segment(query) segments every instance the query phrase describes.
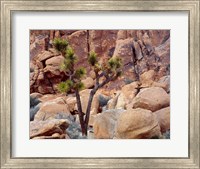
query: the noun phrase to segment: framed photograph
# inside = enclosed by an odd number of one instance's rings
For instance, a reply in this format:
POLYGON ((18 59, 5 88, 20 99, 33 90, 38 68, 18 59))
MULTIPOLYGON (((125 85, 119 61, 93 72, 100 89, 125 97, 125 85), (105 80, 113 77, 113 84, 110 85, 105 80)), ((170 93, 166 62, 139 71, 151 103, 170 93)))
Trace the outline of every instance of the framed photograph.
POLYGON ((13 1, 1 0, 1 113, 1 168, 124 168, 199 168, 199 100, 199 50, 199 16, 199 0, 184 1, 166 1, 162 0, 138 1, 48 1, 13 1))

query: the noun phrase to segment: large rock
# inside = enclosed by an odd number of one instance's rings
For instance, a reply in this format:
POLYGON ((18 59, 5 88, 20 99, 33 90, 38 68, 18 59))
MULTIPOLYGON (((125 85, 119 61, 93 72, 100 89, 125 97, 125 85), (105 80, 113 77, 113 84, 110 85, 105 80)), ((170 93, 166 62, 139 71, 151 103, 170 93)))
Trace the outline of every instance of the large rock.
MULTIPOLYGON (((82 105, 82 109, 83 113, 86 113, 86 111, 90 95, 91 89, 84 89, 86 90, 82 90, 80 93, 80 96, 82 105)), ((91 109, 90 114, 96 114, 98 113, 99 103, 98 96, 96 93, 93 98, 91 109)), ((77 104, 75 108, 77 111, 77 104)))
MULTIPOLYGON (((65 114, 66 116, 70 114, 70 112, 67 104, 59 103, 58 101, 58 103, 51 101, 47 102, 46 102, 42 104, 39 110, 36 114, 34 118, 34 120, 38 121, 42 121, 51 119, 55 119, 59 114, 60 113, 65 114)), ((61 102, 63 101, 61 100, 60 100, 61 102)))
POLYGON ((157 117, 161 130, 162 133, 164 133, 169 130, 170 130, 170 107, 166 107, 166 108, 161 109, 153 113, 157 116, 157 117))
POLYGON ((41 62, 46 60, 54 56, 54 54, 49 51, 43 51, 36 57, 36 61, 37 60, 41 62))
POLYGON ((161 135, 160 131, 160 127, 159 125, 155 114, 153 114, 150 110, 140 109, 142 108, 139 108, 135 109, 130 109, 120 115, 117 121, 116 128, 116 138, 125 139, 140 139, 159 138, 161 135))
POLYGON ((34 121, 30 122, 30 137, 31 139, 36 137, 40 138, 41 136, 45 136, 42 138, 62 138, 61 134, 62 135, 66 133, 65 131, 69 125, 69 122, 67 120, 63 120, 53 119, 54 120, 40 121, 34 121), (47 136, 49 136, 50 137, 44 137, 47 136))
POLYGON ((157 87, 149 87, 151 88, 146 88, 140 91, 137 95, 133 100, 132 104, 132 108, 142 108, 147 109, 153 111, 160 110, 158 109, 164 108, 168 106, 169 106, 170 102, 170 96, 168 95, 164 89, 157 87))
POLYGON ((115 130, 116 122, 119 116, 125 110, 109 110, 107 111, 97 115, 96 116, 93 123, 94 135, 95 138, 98 139, 111 139, 115 136, 114 135, 115 130))
POLYGON ((169 93, 170 91, 170 76, 168 75, 169 76, 164 76, 159 79, 158 83, 163 84, 165 87, 166 92, 169 93))
POLYGON ((133 82, 122 87, 121 92, 123 95, 124 95, 126 104, 130 103, 137 94, 139 85, 139 82, 135 81, 137 82, 133 82))
POLYGON ((140 79, 141 85, 142 83, 141 87, 150 87, 155 80, 155 71, 154 70, 150 70, 146 72, 145 71, 142 75, 141 73, 140 79))
POLYGON ((87 78, 82 80, 82 84, 83 83, 85 88, 88 89, 93 87, 94 85, 94 81, 91 77, 87 77, 87 78))

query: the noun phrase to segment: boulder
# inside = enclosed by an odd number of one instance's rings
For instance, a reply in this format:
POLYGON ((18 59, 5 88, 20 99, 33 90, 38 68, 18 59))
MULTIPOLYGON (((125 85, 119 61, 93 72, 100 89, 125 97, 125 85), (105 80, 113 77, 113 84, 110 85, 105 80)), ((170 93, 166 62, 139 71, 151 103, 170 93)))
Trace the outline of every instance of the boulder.
POLYGON ((164 76, 159 79, 158 81, 159 83, 164 85, 166 89, 166 92, 169 93, 170 91, 170 76, 168 75, 169 76, 164 76))
POLYGON ((138 91, 139 83, 138 81, 134 82, 133 82, 122 87, 121 92, 124 96, 125 98, 126 104, 130 103, 136 95, 138 91))
POLYGON ((140 86, 143 87, 150 87, 155 80, 155 71, 154 70, 150 70, 146 72, 144 72, 144 73, 140 75, 140 81, 142 85, 140 86))
POLYGON ((66 100, 68 107, 70 112, 73 112, 75 110, 76 102, 77 104, 76 97, 68 97, 66 100))
POLYGON ((139 108, 135 109, 130 109, 120 115, 118 118, 116 126, 116 138, 123 139, 144 139, 157 138, 161 137, 160 127, 155 114, 153 114, 150 110, 140 109, 142 108, 139 108))
POLYGON ((117 92, 115 96, 111 99, 108 101, 107 105, 107 109, 115 109, 116 105, 117 105, 118 97, 119 97, 121 93, 119 92, 117 92))
POLYGON ((66 120, 62 120, 54 119, 53 120, 41 121, 34 121, 30 122, 30 137, 31 139, 37 137, 41 137, 42 135, 44 139, 47 135, 48 136, 51 138, 55 138, 62 137, 59 135, 65 134, 65 130, 68 128, 69 124, 70 123, 66 120))
POLYGON ((49 101, 51 102, 46 102, 41 105, 39 110, 36 114, 34 118, 35 121, 43 121, 51 119, 55 119, 58 115, 60 113, 65 114, 66 116, 70 114, 67 104, 59 104, 55 102, 49 101))
POLYGON ((93 123, 94 135, 95 138, 98 139, 112 139, 114 137, 115 127, 117 119, 122 112, 124 112, 124 110, 107 110, 107 111, 97 115, 96 116, 93 123))
POLYGON ((30 97, 39 99, 40 98, 44 95, 41 94, 36 92, 35 93, 31 93, 30 96, 30 97))
POLYGON ((54 54, 49 51, 43 51, 36 57, 36 61, 37 60, 41 62, 46 60, 54 56, 54 54))
POLYGON ((87 77, 87 78, 82 80, 82 84, 83 83, 85 88, 88 89, 93 87, 94 85, 94 81, 91 77, 87 77))
POLYGON ((162 133, 164 133, 169 130, 170 130, 170 107, 166 107, 166 108, 161 109, 153 113, 157 116, 157 117, 161 130, 162 133))
POLYGON ((151 88, 146 88, 140 91, 134 99, 133 98, 132 107, 133 109, 137 108, 141 108, 153 111, 159 110, 159 109, 167 107, 170 105, 170 97, 163 88, 155 87, 149 87, 151 88))

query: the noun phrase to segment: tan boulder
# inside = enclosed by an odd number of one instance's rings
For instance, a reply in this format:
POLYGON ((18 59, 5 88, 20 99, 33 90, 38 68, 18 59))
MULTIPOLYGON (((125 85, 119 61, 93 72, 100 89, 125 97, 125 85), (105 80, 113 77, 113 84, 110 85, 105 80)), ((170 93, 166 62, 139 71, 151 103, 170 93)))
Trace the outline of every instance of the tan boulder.
POLYGON ((82 80, 82 84, 83 83, 85 88, 88 89, 93 87, 94 85, 94 81, 91 77, 87 77, 87 78, 82 80))
POLYGON ((119 92, 121 93, 119 94, 115 108, 116 109, 124 109, 126 104, 126 99, 123 93, 119 92))
POLYGON ((168 75, 169 76, 164 76, 159 79, 158 81, 159 83, 164 85, 165 87, 166 92, 168 92, 169 94, 170 90, 170 76, 168 75))
POLYGON ((46 60, 54 56, 54 54, 48 51, 43 51, 36 57, 36 61, 37 60, 41 62, 46 60))
POLYGON ((166 108, 161 109, 153 113, 157 116, 157 117, 161 130, 162 134, 163 133, 170 129, 170 107, 166 107, 166 108))
POLYGON ((57 56, 51 58, 47 60, 46 60, 45 64, 49 66, 55 66, 53 67, 57 66, 60 66, 63 61, 64 61, 64 57, 61 55, 57 56))
POLYGON ((63 133, 64 134, 65 134, 65 130, 68 128, 69 124, 69 122, 65 119, 57 120, 59 119, 52 119, 54 120, 40 121, 31 121, 30 124, 30 137, 31 139, 35 137, 39 137, 43 136, 44 139, 46 135, 47 136, 51 136, 51 138, 58 138, 59 135, 59 139, 63 133))
POLYGON ((30 97, 39 99, 40 98, 43 96, 41 93, 34 92, 36 93, 32 93, 31 92, 30 97))
POLYGON ((39 121, 42 120, 42 121, 51 119, 55 119, 59 114, 60 113, 61 113, 67 116, 70 114, 67 104, 61 104, 51 101, 49 102, 42 103, 42 104, 39 110, 36 114, 34 118, 35 121, 39 121))
POLYGON ((154 115, 150 110, 140 109, 142 108, 139 108, 135 109, 130 109, 120 115, 117 121, 116 128, 116 138, 125 139, 149 139, 154 137, 158 137, 158 139, 161 135, 160 131, 160 127, 157 120, 155 113, 154 115))
POLYGON ((142 85, 140 86, 143 87, 150 87, 154 81, 155 79, 155 71, 153 70, 148 70, 150 71, 144 72, 144 73, 140 75, 140 81, 142 85))
POLYGON ((121 93, 119 92, 117 92, 115 96, 111 99, 108 101, 107 105, 107 109, 115 109, 116 105, 117 105, 118 97, 119 97, 121 93))
POLYGON ((147 109, 153 111, 155 111, 168 106, 170 105, 170 97, 163 88, 155 87, 149 87, 151 88, 146 88, 140 91, 137 95, 133 100, 132 104, 132 108, 142 108, 147 109))
POLYGON ((137 89, 139 86, 139 82, 135 81, 137 82, 133 82, 122 87, 121 91, 125 98, 126 104, 130 103, 131 101, 136 95, 138 91, 138 89, 137 89))
POLYGON ((77 104, 76 97, 68 97, 66 100, 66 102, 68 106, 69 111, 72 112, 75 110, 76 102, 77 104))
POLYGON ((94 137, 97 139, 112 139, 114 136, 115 128, 117 120, 117 119, 119 116, 124 110, 109 110, 100 114, 97 114, 94 120, 93 125, 94 133, 94 137))

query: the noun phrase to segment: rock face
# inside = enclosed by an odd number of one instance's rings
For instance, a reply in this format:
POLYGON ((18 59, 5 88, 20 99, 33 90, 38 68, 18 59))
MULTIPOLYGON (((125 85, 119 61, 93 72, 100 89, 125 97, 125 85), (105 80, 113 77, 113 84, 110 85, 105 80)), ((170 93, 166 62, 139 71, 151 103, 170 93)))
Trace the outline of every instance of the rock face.
POLYGON ((41 121, 34 121, 30 122, 30 138, 45 138, 49 139, 58 138, 65 138, 66 131, 65 133, 65 131, 69 125, 69 122, 66 120, 61 120, 53 119, 55 120, 41 121))
POLYGON ((153 114, 150 110, 140 109, 142 108, 138 108, 136 109, 128 110, 120 115, 117 121, 116 130, 116 138, 127 139, 147 139, 157 137, 159 138, 161 135, 160 131, 160 127, 155 114, 153 114))
POLYGON ((161 109, 153 113, 157 116, 157 117, 161 130, 162 134, 163 133, 170 129, 170 107, 166 107, 166 108, 161 109))
POLYGON ((119 116, 125 110, 109 110, 107 111, 97 115, 94 120, 93 126, 94 132, 94 137, 97 139, 110 139, 114 137, 115 128, 117 120, 119 116))
MULTIPOLYGON (((31 31, 30 45, 31 43, 31 62, 32 63, 30 76, 31 92, 38 92, 42 94, 53 93, 57 93, 57 84, 62 81, 67 79, 63 72, 60 71, 58 66, 62 60, 60 53, 52 49, 52 41, 55 37, 59 37, 68 40, 70 46, 74 49, 78 59, 76 66, 82 66, 87 69, 87 73, 89 76, 90 68, 87 62, 87 58, 89 51, 95 51, 100 59, 113 57, 117 56, 121 58, 123 62, 123 75, 120 80, 116 80, 115 82, 111 82, 109 86, 104 86, 105 90, 109 91, 113 89, 119 89, 124 85, 123 81, 127 79, 135 80, 139 80, 141 74, 150 70, 154 71, 157 79, 161 78, 162 76, 169 75, 170 71, 169 63, 170 59, 170 30, 78 30, 52 30, 38 31, 40 30, 31 31)), ((164 87, 160 84, 154 83, 152 86, 164 87)), ((89 86, 88 89, 93 84, 89 82, 89 86)))
POLYGON ((63 62, 64 58, 64 57, 52 50, 53 51, 45 51, 43 52, 33 59, 32 59, 30 63, 31 63, 32 71, 30 75, 30 89, 31 93, 33 92, 37 92, 42 94, 53 93, 57 93, 57 87, 56 89, 57 84, 66 79, 68 79, 67 78, 64 73, 60 70, 60 64, 63 62))
POLYGON ((170 98, 169 96, 164 89, 157 87, 152 87, 148 88, 141 90, 133 100, 132 104, 132 108, 142 108, 147 109, 153 111, 160 110, 158 109, 164 108, 169 106, 170 102, 170 98))

